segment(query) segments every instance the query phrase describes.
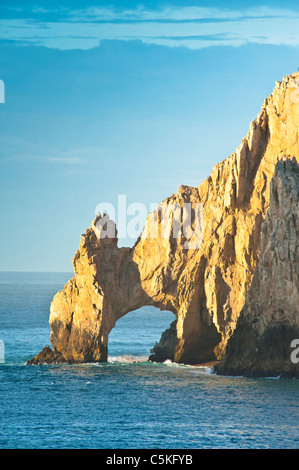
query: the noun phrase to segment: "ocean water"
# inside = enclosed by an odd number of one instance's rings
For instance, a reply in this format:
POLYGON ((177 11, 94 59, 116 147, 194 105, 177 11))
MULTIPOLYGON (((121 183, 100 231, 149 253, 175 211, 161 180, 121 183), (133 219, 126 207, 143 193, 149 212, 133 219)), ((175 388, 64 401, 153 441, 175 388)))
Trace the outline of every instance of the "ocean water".
POLYGON ((287 379, 260 379, 216 376, 210 369, 172 364, 154 364, 147 361, 150 348, 174 319, 173 314, 148 307, 132 313, 120 320, 110 335, 109 362, 104 364, 26 366, 26 361, 41 350, 49 341, 49 305, 55 293, 60 290, 72 275, 68 273, 2 273, 0 275, 0 337, 5 347, 5 360, 0 366, 0 448, 21 449, 215 449, 298 449, 299 423, 299 381, 287 379))

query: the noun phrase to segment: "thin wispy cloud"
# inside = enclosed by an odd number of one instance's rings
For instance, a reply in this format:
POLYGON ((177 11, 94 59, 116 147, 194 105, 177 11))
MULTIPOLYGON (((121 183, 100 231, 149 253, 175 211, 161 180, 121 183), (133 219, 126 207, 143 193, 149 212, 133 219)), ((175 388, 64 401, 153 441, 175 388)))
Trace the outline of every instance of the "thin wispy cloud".
POLYGON ((161 21, 165 22, 179 21, 177 22, 185 21, 224 20, 222 21, 240 20, 254 18, 271 18, 294 17, 295 11, 284 9, 272 9, 268 7, 261 7, 252 9, 240 10, 231 10, 224 8, 184 7, 169 7, 158 10, 149 10, 143 7, 140 7, 134 10, 123 10, 94 8, 80 9, 69 13, 69 20, 73 21, 84 20, 94 22, 94 21, 113 22, 121 21, 128 22, 145 22, 150 21, 157 22, 161 21))
POLYGON ((56 157, 40 155, 25 154, 21 155, 11 155, 2 157, 1 160, 3 162, 9 162, 16 161, 14 162, 23 161, 29 161, 31 160, 40 162, 53 163, 68 165, 84 165, 88 162, 83 159, 75 157, 56 157))
POLYGON ((44 160, 49 162, 52 163, 60 163, 70 165, 81 165, 86 163, 86 161, 80 158, 73 157, 45 157, 44 160))
POLYGON ((17 41, 21 44, 31 44, 60 49, 88 49, 96 47, 104 40, 114 40, 127 41, 138 40, 146 44, 153 44, 171 47, 186 47, 192 49, 199 49, 214 46, 238 46, 250 43, 295 46, 299 46, 299 13, 288 9, 264 7, 244 10, 230 10, 223 8, 179 7, 173 7, 151 10, 144 7, 123 10, 112 8, 89 8, 77 10, 55 10, 37 9, 24 13, 24 17, 20 18, 20 12, 14 17, 7 18, 0 21, 1 39, 17 41))
MULTIPOLYGON (((77 167, 89 164, 103 154, 103 149, 95 147, 73 148, 65 149, 49 148, 46 150, 42 150, 24 140, 19 138, 12 141, 9 139, 4 139, 5 145, 5 152, 1 152, 0 159, 2 162, 35 161, 41 163, 65 165, 77 167), (25 147, 27 151, 23 151, 25 147)), ((48 147, 45 143, 41 145, 48 147)))

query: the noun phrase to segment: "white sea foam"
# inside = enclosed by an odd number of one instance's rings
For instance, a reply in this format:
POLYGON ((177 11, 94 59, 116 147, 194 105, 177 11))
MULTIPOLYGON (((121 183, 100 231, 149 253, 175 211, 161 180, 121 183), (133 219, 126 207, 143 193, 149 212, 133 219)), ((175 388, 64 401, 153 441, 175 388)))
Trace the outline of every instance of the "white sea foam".
POLYGON ((143 362, 147 362, 148 360, 148 356, 141 356, 125 355, 121 355, 119 356, 108 356, 108 362, 115 362, 126 363, 143 362))
POLYGON ((177 365, 170 360, 168 359, 164 361, 163 364, 168 365, 173 365, 171 366, 175 365, 177 365))
POLYGON ((195 372, 209 374, 213 374, 213 368, 207 366, 203 366, 193 365, 184 364, 173 362, 170 360, 168 359, 163 362, 164 366, 165 365, 176 368, 185 368, 192 369, 192 373, 197 373, 195 372))

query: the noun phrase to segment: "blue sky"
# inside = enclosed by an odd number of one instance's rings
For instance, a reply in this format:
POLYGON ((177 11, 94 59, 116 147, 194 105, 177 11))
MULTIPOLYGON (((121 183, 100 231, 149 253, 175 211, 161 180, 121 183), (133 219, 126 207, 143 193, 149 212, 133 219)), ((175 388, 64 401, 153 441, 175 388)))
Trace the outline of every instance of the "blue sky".
MULTIPOLYGON (((150 203, 158 203, 175 192, 181 184, 197 186, 211 173, 212 167, 233 152, 246 134, 250 123, 257 115, 265 97, 271 93, 276 81, 299 68, 299 10, 297 2, 260 1, 244 2, 196 1, 150 2, 84 2, 80 1, 6 2, 2 0, 0 8, 0 77, 5 83, 5 103, 0 105, 0 181, 1 241, 0 270, 30 271, 72 271, 71 261, 80 241, 80 236, 91 223, 98 203, 108 202, 117 206, 117 195, 126 194, 128 203, 141 202, 149 208, 150 203)), ((121 240, 120 245, 132 244, 133 240, 121 240)))

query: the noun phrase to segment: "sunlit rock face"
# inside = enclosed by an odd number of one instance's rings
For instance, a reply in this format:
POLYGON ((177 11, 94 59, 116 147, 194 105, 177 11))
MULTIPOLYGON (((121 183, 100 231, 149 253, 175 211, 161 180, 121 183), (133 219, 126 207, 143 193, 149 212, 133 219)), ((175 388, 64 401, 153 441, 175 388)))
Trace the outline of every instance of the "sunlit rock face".
MULTIPOLYGON (((220 359, 225 352, 227 342, 234 331, 256 268, 261 246, 261 227, 269 207, 270 199, 270 183, 274 174, 277 161, 284 156, 295 157, 299 162, 298 139, 299 111, 298 73, 278 81, 273 92, 265 101, 257 117, 250 125, 249 132, 236 151, 225 160, 214 167, 210 176, 197 188, 181 186, 177 192, 161 203, 160 209, 149 215, 143 231, 133 248, 117 248, 117 237, 104 237, 108 229, 115 230, 114 222, 98 215, 81 239, 80 246, 73 260, 74 276, 52 300, 50 317, 52 350, 48 349, 48 362, 55 361, 55 357, 71 362, 107 361, 108 336, 116 321, 127 313, 146 305, 151 305, 175 313, 176 321, 153 349, 150 359, 156 361, 168 359, 178 362, 192 364, 220 359), (176 207, 182 215, 186 204, 190 204, 193 210, 192 223, 188 231, 183 228, 184 216, 181 217, 181 235, 173 234, 179 228, 175 214, 163 219, 167 206, 176 207), (197 225, 196 209, 201 206, 201 223, 197 225)), ((38 355, 33 362, 40 361, 38 355)))
POLYGON ((299 361, 292 361, 292 342, 297 339, 299 344, 299 166, 294 158, 293 161, 285 159, 277 164, 275 174, 271 184, 270 206, 262 227, 262 244, 258 264, 240 316, 234 333, 228 342, 226 354, 223 360, 217 366, 218 373, 233 375, 299 377, 299 361))

